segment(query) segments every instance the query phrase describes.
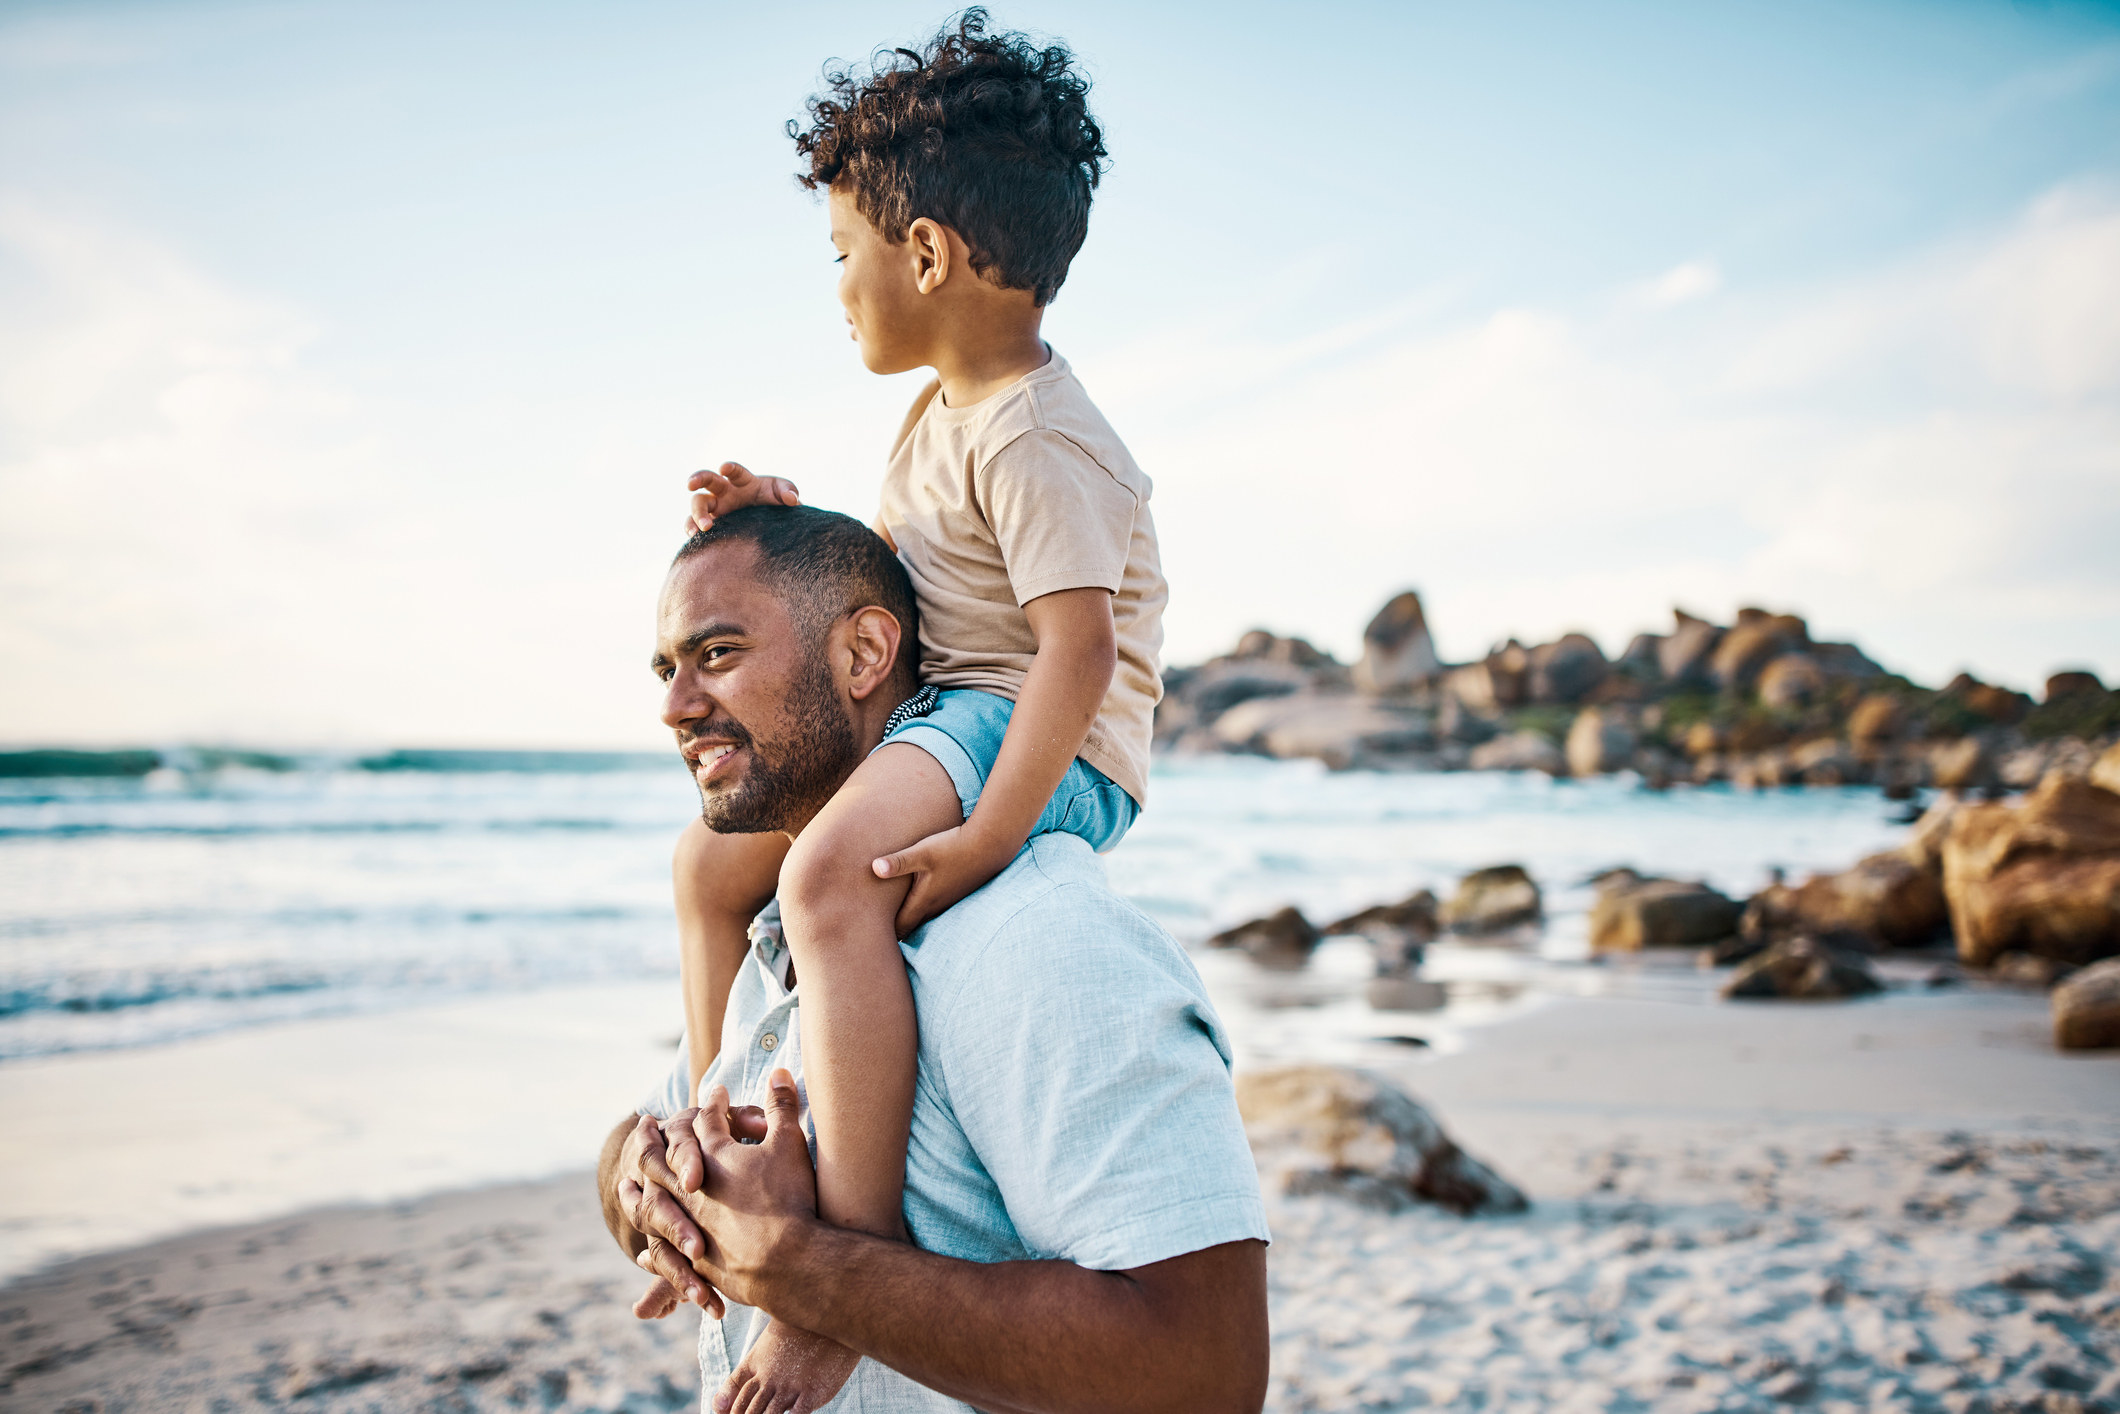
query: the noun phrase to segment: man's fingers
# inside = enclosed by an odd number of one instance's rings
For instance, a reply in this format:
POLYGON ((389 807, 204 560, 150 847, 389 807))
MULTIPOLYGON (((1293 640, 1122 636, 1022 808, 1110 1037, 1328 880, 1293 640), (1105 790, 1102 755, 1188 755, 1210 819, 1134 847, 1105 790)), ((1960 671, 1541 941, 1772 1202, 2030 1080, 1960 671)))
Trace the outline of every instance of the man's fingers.
POLYGON ((636 1263, 645 1271, 669 1284, 686 1299, 704 1305, 709 1293, 707 1285, 691 1268, 680 1253, 660 1238, 650 1235, 647 1245, 636 1258, 636 1263))
POLYGON ((729 1128, 732 1136, 741 1142, 752 1143, 762 1142, 768 1132, 765 1111, 759 1106, 732 1107, 729 1111, 729 1128))
POLYGON ((698 1192, 704 1180, 705 1162, 693 1123, 697 1110, 688 1110, 675 1116, 662 1127, 667 1147, 666 1159, 683 1192, 698 1192))
POLYGON ((697 1258, 705 1255, 706 1247, 703 1235, 674 1195, 682 1189, 658 1155, 647 1165, 650 1182, 643 1187, 632 1208, 631 1219, 634 1228, 652 1241, 659 1239, 673 1243, 686 1258, 697 1258))
POLYGON ((652 1279, 648 1288, 636 1301, 633 1307, 633 1313, 639 1320, 659 1320, 665 1318, 681 1304, 681 1299, 675 1289, 665 1280, 659 1276, 652 1279))
POLYGON ((769 1094, 766 1108, 766 1143, 771 1144, 788 1134, 794 1134, 796 1142, 807 1144, 800 1127, 801 1103, 797 1088, 790 1072, 784 1068, 776 1068, 769 1078, 769 1094))

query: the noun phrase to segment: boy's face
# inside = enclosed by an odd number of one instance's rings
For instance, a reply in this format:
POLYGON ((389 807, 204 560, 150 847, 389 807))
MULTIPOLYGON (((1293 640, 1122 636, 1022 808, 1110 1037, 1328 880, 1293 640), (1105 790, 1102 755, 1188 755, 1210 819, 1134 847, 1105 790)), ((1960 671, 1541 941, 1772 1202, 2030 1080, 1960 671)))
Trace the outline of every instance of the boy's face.
POLYGON ((924 299, 918 285, 918 264, 910 241, 890 244, 858 209, 852 194, 836 187, 829 191, 830 236, 841 266, 838 294, 867 369, 880 375, 905 371, 929 363, 927 321, 933 317, 932 302, 924 299))

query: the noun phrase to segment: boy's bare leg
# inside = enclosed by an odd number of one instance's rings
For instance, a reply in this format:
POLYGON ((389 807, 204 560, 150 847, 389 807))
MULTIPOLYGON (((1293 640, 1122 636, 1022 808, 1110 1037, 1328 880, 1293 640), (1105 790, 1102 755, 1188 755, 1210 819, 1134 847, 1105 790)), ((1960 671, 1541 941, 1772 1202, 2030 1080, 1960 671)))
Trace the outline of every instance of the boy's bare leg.
POLYGON ((673 893, 679 930, 681 983, 688 1041, 689 1097, 696 1095, 700 1078, 717 1054, 730 986, 747 953, 749 923, 773 896, 789 842, 781 833, 716 834, 695 818, 680 837, 673 857, 673 893))
MULTIPOLYGON (((872 754, 801 834, 782 868, 780 893, 783 921, 801 991, 801 1036, 805 1087, 816 1133, 819 1212, 830 1222, 902 1240, 904 1168, 917 1064, 917 1028, 910 988, 893 922, 910 880, 877 878, 872 861, 963 821, 955 788, 940 764, 920 748, 899 742, 872 754)), ((715 1405, 729 1414, 816 1408, 837 1394, 859 1358, 854 1351, 774 1321, 739 1365, 715 1405)))

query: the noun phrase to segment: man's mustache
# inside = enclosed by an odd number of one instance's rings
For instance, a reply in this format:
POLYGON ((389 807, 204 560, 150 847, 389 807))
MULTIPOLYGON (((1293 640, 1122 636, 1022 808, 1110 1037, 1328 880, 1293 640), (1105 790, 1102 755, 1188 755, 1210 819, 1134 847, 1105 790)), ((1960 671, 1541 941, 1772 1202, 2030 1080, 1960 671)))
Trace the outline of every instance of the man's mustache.
POLYGON ((739 747, 749 747, 753 742, 751 733, 732 718, 716 716, 679 735, 678 742, 681 757, 686 760, 688 767, 692 764, 690 748, 701 740, 725 741, 739 747))

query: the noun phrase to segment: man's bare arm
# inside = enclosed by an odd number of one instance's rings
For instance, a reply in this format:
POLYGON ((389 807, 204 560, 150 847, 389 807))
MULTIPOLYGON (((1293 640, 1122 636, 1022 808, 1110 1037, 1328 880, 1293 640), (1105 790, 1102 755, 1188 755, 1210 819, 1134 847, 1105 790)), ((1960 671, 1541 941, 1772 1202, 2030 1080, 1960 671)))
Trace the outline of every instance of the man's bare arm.
POLYGON ((1258 1411, 1264 1399, 1268 1353, 1263 1243, 1232 1242, 1128 1271, 1100 1273, 1061 1261, 985 1263, 956 1260, 825 1224, 816 1217, 813 1182, 792 1081, 776 1072, 764 1143, 742 1145, 729 1133, 725 1098, 717 1091, 695 1120, 698 1147, 680 1142, 665 1155, 656 1149, 653 1124, 640 1126, 643 1171, 666 1203, 622 1182, 620 1207, 651 1240, 648 1266, 673 1283, 703 1276, 732 1297, 846 1345, 950 1396, 1010 1414, 1059 1414, 1063 1411, 1258 1411), (703 1245, 706 1255, 689 1265, 677 1248, 703 1245))

